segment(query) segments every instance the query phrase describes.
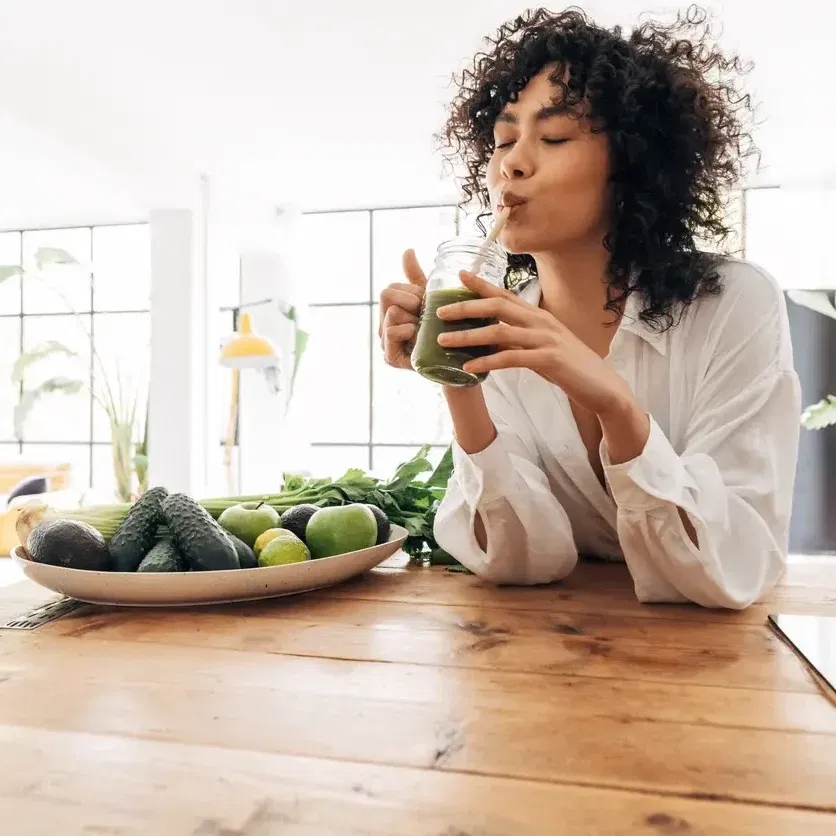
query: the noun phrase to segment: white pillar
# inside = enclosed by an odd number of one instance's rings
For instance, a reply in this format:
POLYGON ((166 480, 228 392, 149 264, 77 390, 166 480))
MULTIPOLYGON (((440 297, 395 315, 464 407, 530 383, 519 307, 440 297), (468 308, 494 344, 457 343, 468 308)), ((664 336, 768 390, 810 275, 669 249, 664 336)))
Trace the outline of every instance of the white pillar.
POLYGON ((206 269, 205 265, 207 193, 202 187, 192 208, 156 210, 149 214, 151 245, 151 352, 149 450, 149 483, 198 496, 203 495, 207 470, 207 364, 213 349, 207 344, 206 311, 206 269))

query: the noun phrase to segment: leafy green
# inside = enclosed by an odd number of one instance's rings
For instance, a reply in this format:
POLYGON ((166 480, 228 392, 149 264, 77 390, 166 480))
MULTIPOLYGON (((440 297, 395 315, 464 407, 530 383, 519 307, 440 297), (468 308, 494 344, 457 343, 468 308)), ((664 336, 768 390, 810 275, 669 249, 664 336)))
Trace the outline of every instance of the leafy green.
POLYGON ((261 500, 280 512, 296 505, 309 503, 321 507, 351 503, 363 503, 375 505, 385 512, 391 522, 404 527, 409 534, 402 548, 413 558, 427 559, 434 564, 455 565, 456 561, 439 547, 434 538, 433 529, 436 511, 444 495, 453 467, 449 449, 435 471, 426 457, 431 445, 425 445, 409 460, 400 465, 391 479, 384 482, 356 468, 349 469, 338 479, 307 479, 298 474, 285 474, 282 494, 230 497, 201 500, 201 505, 215 517, 228 507, 239 502, 261 500), (431 475, 425 482, 417 477, 431 471, 431 475))

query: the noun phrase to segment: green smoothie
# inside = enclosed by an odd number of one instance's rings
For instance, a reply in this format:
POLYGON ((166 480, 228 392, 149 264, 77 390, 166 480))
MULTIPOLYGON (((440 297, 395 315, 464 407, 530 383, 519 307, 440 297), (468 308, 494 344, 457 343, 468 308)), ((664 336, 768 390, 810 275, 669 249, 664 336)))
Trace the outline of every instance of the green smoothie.
POLYGON ((450 348, 438 344, 438 337, 441 333, 484 327, 495 323, 494 319, 467 319, 452 321, 439 319, 436 314, 438 308, 458 302, 483 298, 465 287, 439 289, 428 292, 424 301, 417 338, 411 357, 414 369, 426 378, 440 384, 460 387, 476 385, 487 378, 487 373, 474 374, 462 371, 462 366, 468 361, 494 352, 494 346, 471 346, 450 348))

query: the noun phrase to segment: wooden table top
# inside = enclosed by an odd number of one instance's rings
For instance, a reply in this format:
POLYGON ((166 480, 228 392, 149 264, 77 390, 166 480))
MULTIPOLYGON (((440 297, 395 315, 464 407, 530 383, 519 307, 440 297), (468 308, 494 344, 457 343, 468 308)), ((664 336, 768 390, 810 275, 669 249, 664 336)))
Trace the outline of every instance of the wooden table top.
MULTIPOLYGON (((308 595, 257 603, 176 610, 85 608, 32 631, 0 631, 0 807, 15 836, 98 834, 149 836, 254 836, 332 834, 459 836, 590 834, 833 836, 836 831, 836 707, 824 696, 796 656, 764 625, 768 611, 836 614, 836 558, 815 558, 794 563, 771 601, 739 613, 637 603, 624 565, 583 564, 565 583, 545 588, 494 588, 470 576, 438 569, 383 567, 347 584, 308 595)), ((0 590, 0 604, 34 600, 44 593, 26 582, 0 590)))

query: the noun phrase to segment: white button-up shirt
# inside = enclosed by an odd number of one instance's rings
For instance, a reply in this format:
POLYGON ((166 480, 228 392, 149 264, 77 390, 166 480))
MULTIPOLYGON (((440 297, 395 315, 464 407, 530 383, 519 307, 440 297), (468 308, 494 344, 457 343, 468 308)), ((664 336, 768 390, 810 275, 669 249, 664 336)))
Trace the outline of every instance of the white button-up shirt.
MULTIPOLYGON (((625 464, 611 465, 603 441, 600 451, 608 488, 601 485, 592 467, 564 391, 527 369, 493 371, 482 386, 498 436, 485 450, 470 456, 453 442, 454 474, 436 516, 435 535, 440 545, 476 574, 496 583, 535 584, 557 581, 572 572, 580 553, 626 562, 642 602, 694 602, 709 607, 745 608, 776 583, 785 567, 799 433, 800 389, 794 369, 784 295, 773 278, 751 263, 727 258, 721 268, 724 292, 696 300, 679 323, 660 335, 638 320, 638 301, 631 295, 606 360, 626 381, 651 419, 651 434, 641 455, 625 464), (487 553, 480 548, 473 530, 477 510, 487 529, 487 553), (685 510, 696 531, 698 546, 688 536, 678 510, 685 510)), ((541 291, 536 281, 522 291, 521 298, 538 305, 541 291)))

